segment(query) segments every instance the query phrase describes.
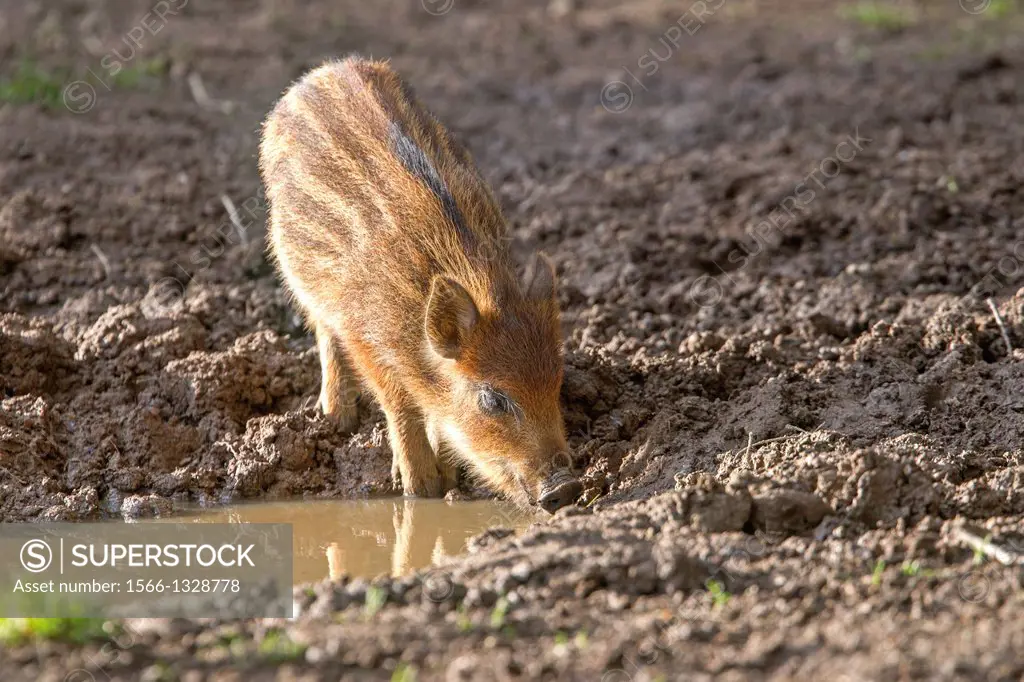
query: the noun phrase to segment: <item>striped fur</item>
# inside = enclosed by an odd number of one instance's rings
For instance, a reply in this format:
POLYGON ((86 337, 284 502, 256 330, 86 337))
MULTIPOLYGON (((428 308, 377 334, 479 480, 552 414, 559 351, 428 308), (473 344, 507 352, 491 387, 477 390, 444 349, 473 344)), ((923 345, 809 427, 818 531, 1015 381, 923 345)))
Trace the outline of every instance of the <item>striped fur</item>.
POLYGON ((526 504, 536 499, 546 477, 569 462, 558 398, 562 377, 561 338, 553 268, 546 258, 536 260, 524 285, 509 254, 506 224, 498 205, 468 153, 415 98, 410 89, 387 64, 354 57, 321 65, 293 85, 276 105, 264 125, 259 161, 271 208, 269 244, 286 284, 317 334, 323 371, 320 405, 329 416, 347 429, 357 425, 355 394, 361 384, 371 389, 386 414, 395 462, 393 472, 408 494, 440 495, 454 484, 454 468, 443 450, 466 463, 471 472, 510 497, 526 504), (507 397, 510 412, 494 415, 481 410, 481 391, 507 397))

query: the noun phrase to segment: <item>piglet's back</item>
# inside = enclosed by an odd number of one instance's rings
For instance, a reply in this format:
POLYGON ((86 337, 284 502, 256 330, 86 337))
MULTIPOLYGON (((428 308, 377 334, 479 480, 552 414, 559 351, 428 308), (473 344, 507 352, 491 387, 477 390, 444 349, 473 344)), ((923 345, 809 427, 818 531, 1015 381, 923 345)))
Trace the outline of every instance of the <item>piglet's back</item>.
MULTIPOLYGON (((493 245, 501 243, 504 226, 500 211, 467 153, 414 98, 410 90, 387 64, 353 57, 323 65, 299 80, 279 101, 265 124, 259 162, 272 208, 271 237, 275 254, 287 269, 304 273, 303 280, 344 289, 335 292, 340 299, 357 287, 365 305, 372 304, 374 288, 389 297, 422 298, 428 292, 431 275, 440 273, 458 277, 474 289, 487 287, 487 269, 494 265, 493 245)), ((301 290, 295 292, 300 299, 307 298, 301 290)))

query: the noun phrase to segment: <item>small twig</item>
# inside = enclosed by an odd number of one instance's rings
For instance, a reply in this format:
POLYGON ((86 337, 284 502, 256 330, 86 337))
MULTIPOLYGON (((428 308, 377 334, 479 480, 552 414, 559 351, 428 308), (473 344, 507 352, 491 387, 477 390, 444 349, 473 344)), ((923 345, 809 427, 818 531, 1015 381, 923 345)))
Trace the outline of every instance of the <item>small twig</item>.
POLYGON ((758 447, 762 445, 789 440, 807 435, 807 431, 802 433, 796 433, 767 439, 759 441, 748 446, 748 448, 758 447))
POLYGON ((1002 336, 1002 338, 1007 348, 1007 355, 1012 356, 1013 352, 1013 348, 1003 321, 994 303, 991 298, 985 299, 992 312, 1002 336))
POLYGON ((112 268, 109 260, 105 253, 94 243, 90 244, 90 248, 100 262, 104 270, 106 278, 110 278, 112 272, 112 268))
POLYGON ((205 87, 199 74, 195 72, 188 73, 187 81, 192 95, 195 100, 201 107, 208 108, 212 108, 215 106, 205 87))
POLYGON ((232 107, 231 102, 222 102, 215 100, 211 97, 206 89, 201 77, 198 72, 192 72, 188 74, 187 81, 192 95, 195 100, 201 107, 209 109, 215 109, 225 113, 229 113, 232 107))
POLYGON ((15 480, 19 485, 24 486, 28 484, 23 480, 12 471, 4 466, 0 466, 0 472, 5 473, 15 480))
POLYGON ((981 553, 994 559, 1000 563, 1008 566, 1018 563, 1019 555, 1004 548, 997 546, 987 539, 978 536, 962 528, 955 531, 955 538, 970 547, 973 551, 981 553))
POLYGON ((245 226, 242 224, 241 219, 233 202, 227 194, 222 194, 220 198, 232 224, 235 228, 243 245, 248 245, 249 241, 245 226))
POLYGON ((788 423, 783 427, 797 432, 801 434, 810 434, 819 431, 823 427, 826 422, 822 422, 817 426, 813 429, 809 431, 797 426, 788 423))
POLYGON ((787 423, 784 427, 797 432, 785 435, 754 442, 752 433, 748 433, 748 442, 744 455, 748 455, 752 448, 767 444, 789 440, 803 436, 812 434, 820 430, 824 426, 825 422, 823 422, 810 431, 801 428, 787 423))
POLYGON ((106 436, 100 444, 101 447, 109 443, 119 457, 123 455, 119 449, 113 436, 106 436))

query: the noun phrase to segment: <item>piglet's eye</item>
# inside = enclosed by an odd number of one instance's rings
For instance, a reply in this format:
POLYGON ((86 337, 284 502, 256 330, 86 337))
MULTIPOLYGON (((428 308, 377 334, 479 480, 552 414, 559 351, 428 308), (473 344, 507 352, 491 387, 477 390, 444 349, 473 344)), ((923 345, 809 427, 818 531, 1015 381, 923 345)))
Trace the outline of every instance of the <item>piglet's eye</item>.
POLYGON ((509 399, 505 396, 498 392, 488 388, 484 388, 478 392, 478 404, 481 410, 486 413, 495 416, 511 412, 512 410, 512 405, 509 399))

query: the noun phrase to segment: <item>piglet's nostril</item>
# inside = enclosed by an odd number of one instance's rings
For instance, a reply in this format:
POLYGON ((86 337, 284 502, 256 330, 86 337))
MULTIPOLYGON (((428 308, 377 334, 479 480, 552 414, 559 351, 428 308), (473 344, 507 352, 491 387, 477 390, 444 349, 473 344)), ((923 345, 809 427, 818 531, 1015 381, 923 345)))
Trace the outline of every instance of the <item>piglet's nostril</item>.
POLYGON ((574 503, 582 493, 582 485, 577 479, 561 480, 553 487, 545 486, 544 491, 538 500, 537 504, 547 512, 552 514, 559 509, 574 503))

